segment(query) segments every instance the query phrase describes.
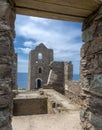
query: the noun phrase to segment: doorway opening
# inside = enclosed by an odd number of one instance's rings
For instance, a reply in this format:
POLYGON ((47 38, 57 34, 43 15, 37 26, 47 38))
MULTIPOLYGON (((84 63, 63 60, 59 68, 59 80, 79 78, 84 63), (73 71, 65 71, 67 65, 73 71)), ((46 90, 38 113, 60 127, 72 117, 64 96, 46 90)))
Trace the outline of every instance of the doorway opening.
POLYGON ((42 87, 42 80, 40 79, 36 79, 36 88, 39 89, 42 87))

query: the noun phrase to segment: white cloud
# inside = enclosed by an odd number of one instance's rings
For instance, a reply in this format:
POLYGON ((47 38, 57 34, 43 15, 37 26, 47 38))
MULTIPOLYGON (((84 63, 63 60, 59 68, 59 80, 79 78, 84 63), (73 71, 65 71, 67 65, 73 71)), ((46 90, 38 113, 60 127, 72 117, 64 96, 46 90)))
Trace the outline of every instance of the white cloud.
POLYGON ((34 43, 31 41, 26 41, 25 43, 24 41, 24 46, 27 47, 32 48, 34 43))
POLYGON ((37 19, 37 21, 41 20, 41 18, 39 18, 28 17, 26 21, 25 19, 23 25, 21 24, 19 20, 18 20, 16 28, 17 34, 26 38, 36 39, 36 41, 44 41, 48 43, 54 43, 55 45, 55 42, 65 44, 69 42, 78 36, 82 35, 81 34, 81 30, 79 28, 75 28, 72 26, 70 27, 71 24, 68 25, 70 26, 63 25, 62 22, 58 21, 48 20, 50 19, 45 20, 47 19, 42 19, 42 21, 46 21, 49 22, 49 26, 47 26, 47 27, 42 24, 42 22, 37 22, 35 22, 31 19, 37 19))
POLYGON ((48 25, 50 20, 41 18, 35 17, 31 17, 33 16, 29 17, 32 21, 43 24, 48 25))
MULTIPOLYGON (((64 60, 69 61, 67 60, 72 60, 74 63, 74 66, 76 67, 80 59, 80 50, 82 43, 80 39, 81 39, 81 24, 79 23, 74 23, 68 22, 70 23, 63 21, 59 21, 55 20, 45 19, 35 17, 19 16, 21 15, 17 16, 16 25, 16 35, 25 38, 26 40, 23 45, 25 46, 23 47, 19 47, 19 48, 24 54, 28 54, 31 49, 35 49, 33 48, 40 43, 44 43, 48 48, 52 48, 54 50, 54 54, 55 60, 60 60, 60 61, 64 60), (35 41, 37 42, 32 42, 35 41), (75 64, 76 63, 77 61, 77 64, 75 64)), ((77 73, 77 71, 73 72, 76 73, 77 73)))
POLYGON ((31 50, 31 48, 17 48, 20 50, 24 53, 26 54, 30 54, 29 53, 31 50))

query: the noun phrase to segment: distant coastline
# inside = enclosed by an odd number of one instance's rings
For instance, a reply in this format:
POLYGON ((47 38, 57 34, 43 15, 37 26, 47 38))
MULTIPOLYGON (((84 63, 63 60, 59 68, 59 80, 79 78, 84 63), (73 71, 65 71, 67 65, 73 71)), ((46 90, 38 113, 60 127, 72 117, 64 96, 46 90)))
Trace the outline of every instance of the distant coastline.
MULTIPOLYGON (((18 72, 17 75, 17 83, 19 88, 28 88, 28 73, 22 73, 18 72)), ((74 74, 73 76, 73 80, 79 80, 80 78, 81 77, 77 74, 74 74)))

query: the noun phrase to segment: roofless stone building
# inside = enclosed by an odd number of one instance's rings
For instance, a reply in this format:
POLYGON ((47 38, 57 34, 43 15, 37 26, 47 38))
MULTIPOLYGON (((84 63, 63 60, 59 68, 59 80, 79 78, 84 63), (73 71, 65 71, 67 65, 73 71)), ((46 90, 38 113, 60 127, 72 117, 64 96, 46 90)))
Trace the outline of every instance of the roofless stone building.
POLYGON ((29 90, 39 89, 40 88, 45 84, 47 83, 49 72, 50 68, 49 67, 50 62, 53 61, 53 50, 51 49, 49 49, 42 43, 35 48, 35 49, 30 52, 29 59, 29 90))
POLYGON ((53 61, 53 50, 51 49, 49 49, 42 43, 37 46, 36 46, 34 50, 31 50, 30 54, 29 55, 29 69, 28 74, 29 72, 28 88, 29 90, 33 90, 41 88, 52 88, 63 94, 64 94, 65 88, 64 88, 67 80, 72 80, 73 74, 73 66, 71 62, 63 62, 53 61))

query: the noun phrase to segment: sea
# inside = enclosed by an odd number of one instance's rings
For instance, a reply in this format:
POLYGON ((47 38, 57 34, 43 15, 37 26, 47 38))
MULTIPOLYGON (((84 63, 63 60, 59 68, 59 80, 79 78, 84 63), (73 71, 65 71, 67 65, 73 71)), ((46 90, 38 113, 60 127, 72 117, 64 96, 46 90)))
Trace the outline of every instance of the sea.
MULTIPOLYGON (((17 73, 17 82, 18 88, 26 88, 27 90, 28 86, 28 73, 17 73)), ((81 77, 77 74, 74 74, 73 76, 73 80, 79 80, 80 78, 81 77)))

